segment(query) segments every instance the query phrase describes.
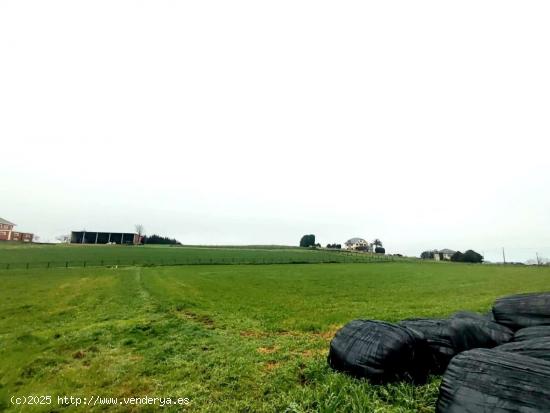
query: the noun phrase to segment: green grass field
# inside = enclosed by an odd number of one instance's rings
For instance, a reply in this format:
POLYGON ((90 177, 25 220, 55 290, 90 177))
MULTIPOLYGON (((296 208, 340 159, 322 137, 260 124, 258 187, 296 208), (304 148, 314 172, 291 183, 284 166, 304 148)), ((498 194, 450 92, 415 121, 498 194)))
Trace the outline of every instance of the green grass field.
POLYGON ((365 262, 395 260, 395 258, 381 255, 351 253, 344 251, 321 250, 275 246, 221 247, 156 246, 80 245, 25 244, 0 242, 0 269, 64 267, 102 266, 125 265, 177 265, 200 264, 247 264, 292 263, 349 262, 365 262))
MULTIPOLYGON (((338 327, 355 317, 394 321, 413 316, 445 316, 459 309, 487 311, 495 298, 506 294, 550 289, 550 268, 537 267, 389 262, 361 264, 209 265, 106 268, 61 268, 0 271, 0 411, 151 411, 151 406, 145 408, 124 406, 64 407, 54 404, 42 406, 13 406, 9 397, 26 395, 132 397, 188 397, 192 403, 182 411, 203 412, 346 412, 432 412, 437 395, 439 380, 436 376, 429 384, 419 387, 403 384, 376 386, 331 371, 326 363, 329 342, 338 327)), ((174 407, 163 411, 181 411, 174 407)))

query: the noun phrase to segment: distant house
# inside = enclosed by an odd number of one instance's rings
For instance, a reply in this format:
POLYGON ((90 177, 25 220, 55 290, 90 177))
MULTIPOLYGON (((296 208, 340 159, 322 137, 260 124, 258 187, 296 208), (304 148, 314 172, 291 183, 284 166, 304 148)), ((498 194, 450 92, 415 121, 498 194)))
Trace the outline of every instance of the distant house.
POLYGON ((350 239, 345 243, 345 245, 346 249, 353 250, 370 251, 372 250, 372 246, 364 239, 355 237, 350 239))
POLYGON ((436 261, 443 260, 451 260, 451 258, 456 251, 455 251, 448 249, 444 249, 440 250, 434 250, 434 258, 436 261))
POLYGON ((13 241, 32 242, 35 235, 31 233, 27 233, 16 231, 14 231, 15 224, 4 219, 0 217, 0 241, 13 241))

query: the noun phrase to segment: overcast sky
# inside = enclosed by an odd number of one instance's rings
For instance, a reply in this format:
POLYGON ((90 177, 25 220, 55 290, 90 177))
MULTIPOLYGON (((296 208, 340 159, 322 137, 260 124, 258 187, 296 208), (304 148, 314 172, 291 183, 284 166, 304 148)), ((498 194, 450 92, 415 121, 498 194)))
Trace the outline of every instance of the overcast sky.
POLYGON ((422 250, 436 248, 475 249, 498 261, 504 246, 509 260, 526 260, 536 253, 550 257, 550 24, 550 4, 546 1, 392 1, 376 2, 354 1, 46 1, 3 0, 0 5, 0 217, 16 222, 20 230, 34 232, 46 241, 75 229, 133 231, 135 223, 143 224, 147 232, 171 236, 190 244, 297 244, 302 234, 315 233, 320 243, 343 242, 350 237, 381 238, 389 252, 418 255, 422 250))

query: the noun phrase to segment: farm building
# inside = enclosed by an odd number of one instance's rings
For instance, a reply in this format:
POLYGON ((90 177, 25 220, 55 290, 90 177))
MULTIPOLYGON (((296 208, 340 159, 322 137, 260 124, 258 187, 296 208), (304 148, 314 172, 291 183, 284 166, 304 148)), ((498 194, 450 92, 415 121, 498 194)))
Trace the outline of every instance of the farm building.
POLYGON ((26 233, 12 230, 17 225, 4 219, 0 217, 0 241, 13 241, 32 242, 35 234, 30 233, 26 233))
POLYGON ((364 239, 355 237, 350 239, 345 243, 345 247, 348 249, 352 250, 371 251, 372 247, 369 243, 369 242, 364 239))
POLYGON ((72 231, 70 241, 73 244, 111 244, 109 243, 118 244, 131 244, 135 245, 141 243, 141 238, 139 234, 135 233, 106 232, 84 231, 72 231))
POLYGON ((435 250, 433 251, 434 255, 434 259, 438 261, 439 260, 451 260, 452 255, 456 252, 453 250, 447 249, 444 249, 440 250, 435 250))

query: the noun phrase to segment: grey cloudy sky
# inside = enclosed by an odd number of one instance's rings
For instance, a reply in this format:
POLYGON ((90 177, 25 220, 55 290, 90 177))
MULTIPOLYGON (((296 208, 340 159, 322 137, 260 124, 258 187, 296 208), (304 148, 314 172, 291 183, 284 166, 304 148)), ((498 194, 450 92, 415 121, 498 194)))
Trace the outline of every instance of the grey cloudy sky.
POLYGON ((389 251, 416 255, 427 248, 477 249, 493 260, 500 259, 500 248, 505 246, 509 259, 526 260, 537 252, 550 257, 549 132, 550 97, 549 2, 475 1, 454 2, 218 1, 7 1, 0 2, 0 216, 18 223, 21 230, 35 231, 44 241, 72 230, 132 230, 135 223, 142 223, 147 231, 168 235, 190 244, 296 244, 303 233, 315 233, 320 243, 341 242, 352 236, 382 239, 389 251))

